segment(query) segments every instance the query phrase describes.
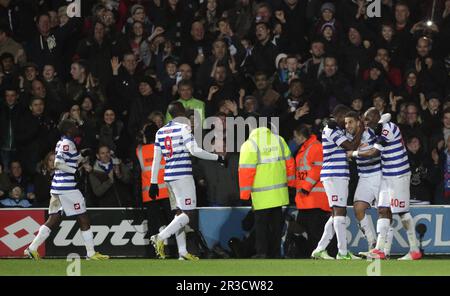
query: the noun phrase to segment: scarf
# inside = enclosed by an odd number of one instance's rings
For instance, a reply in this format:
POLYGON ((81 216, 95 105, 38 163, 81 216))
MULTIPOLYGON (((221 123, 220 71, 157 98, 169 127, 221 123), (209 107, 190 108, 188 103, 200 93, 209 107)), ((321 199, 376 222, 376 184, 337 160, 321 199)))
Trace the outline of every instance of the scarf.
POLYGON ((109 173, 113 168, 113 164, 111 159, 109 162, 105 164, 100 161, 97 162, 99 167, 107 174, 109 174, 109 173))

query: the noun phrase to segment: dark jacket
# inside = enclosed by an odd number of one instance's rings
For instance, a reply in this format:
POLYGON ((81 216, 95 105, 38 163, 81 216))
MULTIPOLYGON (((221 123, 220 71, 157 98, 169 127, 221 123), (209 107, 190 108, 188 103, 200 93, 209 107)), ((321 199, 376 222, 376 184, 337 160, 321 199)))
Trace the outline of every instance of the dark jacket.
POLYGON ((53 172, 46 171, 44 170, 40 170, 34 177, 34 187, 35 191, 34 192, 36 196, 35 200, 33 204, 34 207, 47 207, 49 206, 50 196, 50 189, 53 176, 53 172))
POLYGON ((166 102, 164 102, 163 98, 154 93, 149 96, 143 96, 141 95, 132 101, 129 117, 128 127, 128 131, 131 137, 134 138, 151 112, 155 111, 159 111, 164 113, 166 109, 166 102))
POLYGON ((91 186, 93 194, 90 197, 93 205, 100 207, 114 207, 131 206, 131 188, 129 185, 131 181, 131 172, 122 162, 119 166, 122 174, 119 178, 115 173, 112 180, 107 174, 99 165, 97 160, 93 167, 93 171, 89 175, 89 182, 91 186))
POLYGON ((271 42, 269 41, 264 45, 260 43, 261 42, 256 43, 252 51, 251 59, 252 65, 252 70, 254 70, 249 72, 253 74, 259 70, 263 72, 270 78, 276 70, 275 65, 275 59, 279 53, 279 49, 271 42))
POLYGON ((66 65, 63 64, 63 50, 64 44, 68 39, 78 28, 80 24, 79 18, 70 18, 68 22, 63 26, 52 29, 47 39, 38 33, 27 43, 27 54, 28 60, 37 64, 40 70, 44 65, 49 64, 55 65, 57 72, 61 73, 65 72, 66 65), (53 48, 49 48, 48 44, 50 43, 49 38, 54 39, 55 46, 53 48))
POLYGON ((193 168, 196 175, 196 179, 204 179, 206 183, 207 198, 209 206, 235 206, 240 204, 238 182, 238 170, 239 154, 230 153, 227 155, 228 161, 228 168, 224 168, 217 162, 198 159, 194 162, 194 166, 193 168))
POLYGON ((0 149, 9 150, 16 150, 16 145, 17 129, 20 122, 23 118, 24 114, 26 113, 26 109, 19 103, 17 103, 11 107, 7 106, 6 103, 0 104, 0 149))

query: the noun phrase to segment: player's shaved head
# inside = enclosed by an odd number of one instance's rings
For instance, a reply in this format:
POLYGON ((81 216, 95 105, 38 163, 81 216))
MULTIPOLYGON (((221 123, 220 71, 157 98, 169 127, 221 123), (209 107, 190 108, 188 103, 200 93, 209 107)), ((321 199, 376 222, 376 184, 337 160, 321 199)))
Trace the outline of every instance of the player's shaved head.
POLYGON ((345 105, 339 104, 333 110, 332 115, 335 119, 338 125, 342 128, 345 126, 345 115, 351 111, 351 109, 345 105))
POLYGON ((185 117, 186 115, 186 111, 182 103, 178 101, 172 101, 169 105, 167 110, 168 112, 172 117, 172 118, 181 117, 185 117))
POLYGON ((375 107, 371 107, 365 112, 364 117, 364 121, 365 125, 371 128, 375 128, 381 117, 380 113, 379 112, 375 107))
POLYGON ((59 123, 58 128, 59 130, 63 135, 70 136, 74 135, 74 132, 77 128, 76 124, 72 120, 66 119, 64 120, 63 120, 59 123))

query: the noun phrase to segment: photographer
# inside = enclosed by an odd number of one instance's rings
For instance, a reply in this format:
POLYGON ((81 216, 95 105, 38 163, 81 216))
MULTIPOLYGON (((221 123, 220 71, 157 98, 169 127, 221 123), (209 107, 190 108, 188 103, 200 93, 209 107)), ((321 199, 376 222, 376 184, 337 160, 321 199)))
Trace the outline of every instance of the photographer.
POLYGON ((103 207, 115 207, 130 206, 130 194, 128 185, 131 181, 131 173, 128 167, 123 164, 120 159, 116 158, 108 146, 104 145, 100 145, 97 151, 96 158, 92 170, 89 174, 89 182, 91 186, 93 194, 92 198, 94 206, 103 207))

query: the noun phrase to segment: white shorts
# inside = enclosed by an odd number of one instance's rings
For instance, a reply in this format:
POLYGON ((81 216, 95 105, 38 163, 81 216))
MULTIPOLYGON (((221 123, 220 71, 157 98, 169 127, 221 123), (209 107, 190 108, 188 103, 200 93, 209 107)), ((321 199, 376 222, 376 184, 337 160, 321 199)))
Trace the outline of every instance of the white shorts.
POLYGON ((386 207, 390 208, 392 213, 396 214, 397 213, 408 212, 410 204, 410 174, 397 178, 382 178, 380 194, 379 193, 378 207, 386 207))
POLYGON ((58 211, 63 211, 66 216, 70 216, 79 215, 85 213, 86 211, 85 199, 79 190, 73 190, 75 191, 70 191, 66 193, 60 194, 51 194, 51 197, 49 207, 49 214, 54 214, 60 212, 58 211))
POLYGON ((175 200, 175 204, 176 208, 183 210, 191 210, 196 209, 196 193, 194 180, 192 176, 188 176, 177 180, 166 182, 168 188, 171 199, 171 206, 173 210, 173 200, 175 200))
POLYGON ((371 206, 375 206, 378 198, 381 184, 381 173, 367 177, 360 177, 357 186, 354 197, 354 202, 359 201, 365 202, 371 206))
POLYGON ((327 195, 330 208, 331 207, 347 207, 349 180, 341 178, 330 178, 326 179, 322 182, 324 186, 325 191, 327 195))

